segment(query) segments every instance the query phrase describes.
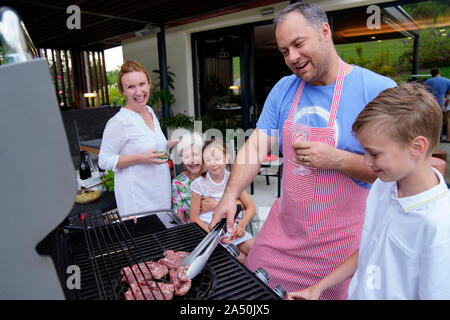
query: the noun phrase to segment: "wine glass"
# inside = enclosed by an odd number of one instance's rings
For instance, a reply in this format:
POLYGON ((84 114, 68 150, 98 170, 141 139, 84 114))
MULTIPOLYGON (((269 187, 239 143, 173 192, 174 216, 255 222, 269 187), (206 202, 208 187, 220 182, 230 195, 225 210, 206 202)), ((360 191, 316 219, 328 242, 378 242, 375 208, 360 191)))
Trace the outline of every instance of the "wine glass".
MULTIPOLYGON (((296 105, 294 109, 293 118, 293 122, 292 127, 294 136, 293 143, 300 141, 308 141, 309 137, 310 129, 310 125, 309 120, 310 122, 309 108, 306 106, 296 105)), ((293 170, 293 173, 297 175, 306 175, 311 173, 312 169, 309 167, 301 165, 297 165, 299 166, 293 170)))

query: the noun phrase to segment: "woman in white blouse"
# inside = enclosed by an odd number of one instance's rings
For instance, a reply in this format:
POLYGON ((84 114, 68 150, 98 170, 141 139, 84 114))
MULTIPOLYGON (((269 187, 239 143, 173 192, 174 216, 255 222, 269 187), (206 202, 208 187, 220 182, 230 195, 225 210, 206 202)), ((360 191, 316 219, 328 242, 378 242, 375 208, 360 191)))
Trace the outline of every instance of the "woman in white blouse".
POLYGON ((126 61, 121 67, 118 77, 118 89, 127 99, 126 105, 114 116, 107 122, 103 135, 99 156, 99 166, 106 170, 113 170, 115 174, 114 185, 116 201, 119 213, 122 217, 132 215, 136 213, 152 210, 167 209, 171 208, 171 186, 170 173, 167 159, 161 159, 168 143, 172 146, 178 141, 167 141, 160 127, 159 122, 152 108, 146 105, 149 98, 151 81, 147 70, 136 61, 126 61))

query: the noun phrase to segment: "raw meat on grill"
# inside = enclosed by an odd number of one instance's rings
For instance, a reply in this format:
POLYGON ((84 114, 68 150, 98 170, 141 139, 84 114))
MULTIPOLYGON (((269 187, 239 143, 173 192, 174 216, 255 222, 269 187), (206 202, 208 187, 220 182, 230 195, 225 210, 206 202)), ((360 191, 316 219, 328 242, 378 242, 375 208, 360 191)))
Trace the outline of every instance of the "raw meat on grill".
POLYGON ((125 294, 126 300, 156 300, 169 300, 173 299, 174 291, 174 286, 172 283, 168 283, 158 282, 158 284, 153 281, 142 281, 138 283, 140 284, 134 283, 130 284, 130 288, 125 294))
POLYGON ((121 270, 121 274, 123 275, 122 280, 131 284, 135 284, 144 280, 151 280, 160 279, 164 277, 164 276, 168 274, 168 270, 166 266, 152 261, 146 261, 148 262, 136 264, 131 267, 126 267, 121 270))
POLYGON ((174 295, 181 296, 186 295, 191 287, 191 280, 187 277, 186 272, 189 266, 181 266, 183 259, 190 253, 182 251, 167 250, 163 252, 164 257, 155 262, 151 261, 144 262, 128 267, 121 268, 122 281, 129 283, 129 288, 125 293, 125 299, 130 300, 156 300, 160 300, 164 299, 160 291, 163 292, 166 299, 172 299, 174 295), (168 281, 168 278, 163 278, 169 273, 170 283, 164 281, 168 281), (161 279, 163 281, 155 283, 153 280, 158 280, 161 279), (157 284, 161 287, 161 291, 158 289, 157 284))
POLYGON ((192 280, 187 277, 186 272, 188 268, 187 266, 181 266, 176 270, 171 269, 169 272, 170 277, 171 281, 174 285, 175 295, 179 296, 183 296, 184 295, 188 292, 191 287, 191 281, 192 280))
POLYGON ((177 269, 181 264, 181 263, 186 256, 190 254, 187 252, 181 251, 167 250, 163 252, 164 256, 165 257, 157 261, 159 262, 159 263, 167 266, 167 268, 172 269, 177 269))

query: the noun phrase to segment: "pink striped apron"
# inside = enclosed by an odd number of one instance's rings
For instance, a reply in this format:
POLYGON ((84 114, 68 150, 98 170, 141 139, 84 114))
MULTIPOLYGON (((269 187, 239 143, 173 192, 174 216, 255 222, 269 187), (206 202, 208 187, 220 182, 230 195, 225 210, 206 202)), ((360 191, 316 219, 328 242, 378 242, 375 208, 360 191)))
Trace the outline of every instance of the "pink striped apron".
MULTIPOLYGON (((295 138, 292 128, 292 115, 294 107, 300 99, 304 85, 304 81, 301 81, 288 118, 284 123, 282 139, 284 160, 283 177, 283 194, 273 205, 266 221, 257 236, 246 261, 246 266, 253 271, 259 266, 267 270, 271 277, 269 284, 273 289, 276 285, 282 285, 288 292, 301 290, 314 284, 332 271, 350 256, 359 246, 363 223, 366 197, 369 191, 359 186, 349 177, 335 170, 324 170, 313 168, 311 173, 304 176, 294 175, 293 171, 298 165, 295 161, 295 154, 292 144, 295 138)), ((319 141, 335 146, 334 125, 344 78, 344 66, 341 60, 333 97, 329 120, 327 128, 312 128, 308 141, 319 141)), ((323 293, 321 299, 346 299, 349 279, 323 293)))

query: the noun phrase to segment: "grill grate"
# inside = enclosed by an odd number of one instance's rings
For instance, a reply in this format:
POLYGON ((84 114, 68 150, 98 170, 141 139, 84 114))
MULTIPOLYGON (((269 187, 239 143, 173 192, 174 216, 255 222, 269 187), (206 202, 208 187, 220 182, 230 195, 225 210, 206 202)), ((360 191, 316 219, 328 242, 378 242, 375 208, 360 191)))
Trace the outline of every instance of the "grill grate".
MULTIPOLYGON (((164 250, 185 251, 190 252, 205 237, 205 232, 195 224, 185 224, 155 233, 142 234, 142 229, 137 235, 129 230, 139 226, 142 220, 155 218, 155 216, 141 217, 136 225, 131 221, 123 222, 119 216, 108 213, 91 216, 81 217, 83 227, 83 231, 74 232, 83 234, 73 235, 72 239, 78 238, 78 241, 70 241, 72 264, 79 265, 81 272, 81 288, 76 293, 76 298, 82 300, 102 299, 109 300, 123 299, 124 295, 128 288, 121 280, 120 270, 124 267, 147 261, 156 261, 163 257, 164 250)), ((261 300, 274 299, 279 299, 269 287, 264 284, 225 250, 222 246, 218 246, 214 251, 209 260, 204 271, 192 281, 191 289, 185 297, 174 297, 174 299, 211 299, 248 300, 257 299, 261 300)))

